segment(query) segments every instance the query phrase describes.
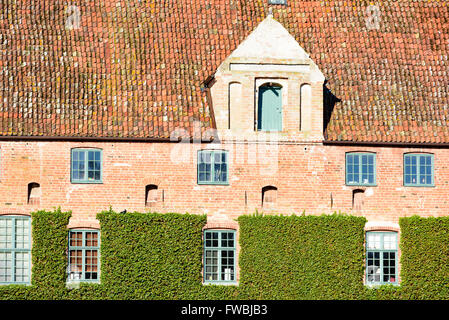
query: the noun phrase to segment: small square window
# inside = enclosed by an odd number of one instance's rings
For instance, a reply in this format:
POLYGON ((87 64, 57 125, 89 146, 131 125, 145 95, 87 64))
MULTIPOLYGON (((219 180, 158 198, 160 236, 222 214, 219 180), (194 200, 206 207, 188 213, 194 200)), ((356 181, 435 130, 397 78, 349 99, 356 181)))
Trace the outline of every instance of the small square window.
POLYGON ((218 184, 227 185, 228 183, 228 152, 221 150, 200 150, 198 154, 198 161, 197 174, 198 184, 213 184, 220 185, 218 184))
POLYGON ((363 186, 376 186, 376 165, 375 154, 371 153, 346 153, 346 185, 363 186))
POLYGON ((102 151, 97 149, 72 149, 71 168, 71 179, 72 183, 102 183, 102 151))
POLYGON ((434 186, 434 175, 433 154, 404 154, 404 186, 434 186))

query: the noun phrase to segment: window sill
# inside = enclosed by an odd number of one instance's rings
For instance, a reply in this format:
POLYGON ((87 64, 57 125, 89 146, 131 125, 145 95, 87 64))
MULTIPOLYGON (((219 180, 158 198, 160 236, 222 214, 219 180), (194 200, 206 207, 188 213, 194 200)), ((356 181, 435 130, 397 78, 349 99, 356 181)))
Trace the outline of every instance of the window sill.
POLYGON ((402 185, 405 187, 412 187, 417 188, 415 187, 420 188, 427 188, 425 187, 432 188, 436 186, 433 184, 431 185, 402 185))
POLYGON ((69 289, 75 289, 79 288, 81 284, 100 284, 100 281, 98 280, 77 280, 79 281, 73 280, 71 280, 66 282, 66 288, 69 289))
POLYGON ((375 184, 350 184, 346 183, 345 185, 349 187, 376 187, 379 185, 375 184))
POLYGON ((204 185, 219 186, 228 186, 231 184, 227 183, 211 183, 201 182, 197 182, 198 185, 204 185))
POLYGON ((369 288, 372 289, 377 289, 382 287, 386 287, 391 286, 398 287, 401 285, 398 283, 387 283, 377 284, 365 283, 364 285, 369 288))
POLYGON ((103 184, 103 181, 71 181, 71 184, 103 184))
POLYGON ((227 286, 239 286, 239 283, 237 282, 221 282, 218 281, 214 282, 202 282, 202 285, 208 286, 209 285, 227 286))

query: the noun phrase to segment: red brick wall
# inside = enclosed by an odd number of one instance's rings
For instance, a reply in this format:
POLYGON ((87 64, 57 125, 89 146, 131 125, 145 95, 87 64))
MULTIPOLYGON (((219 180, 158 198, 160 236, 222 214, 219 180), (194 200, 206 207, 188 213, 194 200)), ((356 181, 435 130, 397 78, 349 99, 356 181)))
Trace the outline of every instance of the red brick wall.
POLYGON ((277 203, 268 211, 286 214, 294 213, 319 214, 337 211, 366 216, 369 221, 386 221, 397 222, 399 217, 417 214, 424 216, 439 216, 447 214, 449 207, 448 193, 449 189, 449 149, 325 146, 318 144, 224 144, 218 147, 230 151, 230 184, 226 186, 197 185, 197 149, 211 147, 211 144, 143 143, 40 142, 16 142, 2 141, 0 167, 0 214, 27 214, 40 208, 49 210, 59 206, 64 210, 73 210, 70 227, 99 227, 94 215, 110 206, 115 210, 193 213, 224 214, 232 218, 262 210, 262 187, 269 185, 277 187, 277 203), (345 153, 349 151, 368 151, 377 153, 377 187, 366 187, 362 210, 352 211, 352 190, 359 187, 345 186, 345 153), (103 149, 103 184, 71 184, 70 179, 70 150, 77 147, 93 147, 103 149), (403 156, 404 152, 430 152, 435 154, 435 187, 403 187, 403 156), (145 207, 145 187, 148 183, 158 185, 159 201, 149 207, 145 207), (40 183, 41 192, 39 205, 27 204, 28 184, 32 182, 40 183), (185 155, 185 150, 190 150, 190 160, 181 161, 181 153, 185 155))

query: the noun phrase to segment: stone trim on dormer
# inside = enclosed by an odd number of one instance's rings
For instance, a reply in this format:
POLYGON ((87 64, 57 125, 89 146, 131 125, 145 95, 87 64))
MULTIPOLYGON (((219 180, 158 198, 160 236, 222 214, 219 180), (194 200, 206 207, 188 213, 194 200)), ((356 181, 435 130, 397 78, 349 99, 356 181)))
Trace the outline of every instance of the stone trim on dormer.
POLYGON ((267 139, 267 132, 269 140, 308 142, 321 142, 323 138, 323 92, 324 76, 315 63, 294 38, 282 25, 269 14, 254 30, 221 64, 214 75, 214 83, 210 89, 218 135, 227 139, 253 141, 267 139), (260 87, 268 82, 277 84, 281 93, 282 102, 272 102, 279 104, 271 108, 269 102, 266 107, 261 105, 260 87), (274 117, 279 119, 267 126, 268 130, 263 129, 259 120, 262 114, 267 118, 274 117), (261 107, 265 108, 261 113, 261 107))

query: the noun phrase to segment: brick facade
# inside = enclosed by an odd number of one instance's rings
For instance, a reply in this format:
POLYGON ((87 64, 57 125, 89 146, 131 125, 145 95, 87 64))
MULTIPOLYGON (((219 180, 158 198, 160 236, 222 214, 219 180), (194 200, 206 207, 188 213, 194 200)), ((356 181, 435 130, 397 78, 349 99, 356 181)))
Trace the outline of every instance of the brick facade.
POLYGON ((444 159, 449 158, 449 150, 428 148, 339 146, 318 144, 282 143, 277 144, 257 143, 187 144, 181 143, 90 142, 61 142, 1 141, 0 145, 1 151, 0 214, 27 214, 38 209, 52 209, 61 205, 61 210, 73 210, 73 215, 70 226, 97 227, 95 214, 112 206, 113 210, 172 212, 225 215, 232 219, 242 214, 250 214, 258 211, 287 214, 294 213, 319 214, 337 211, 366 216, 369 221, 382 221, 397 222, 399 217, 415 215, 428 216, 444 216, 449 209, 447 195, 449 188, 449 166, 444 159), (70 182, 70 150, 78 147, 103 149, 103 184, 79 184, 70 182), (229 185, 197 185, 197 150, 206 148, 219 148, 229 151, 229 185), (424 152, 433 153, 435 158, 435 187, 403 187, 403 154, 409 152, 424 152), (345 185, 345 152, 364 151, 376 153, 377 185, 372 187, 354 187, 345 185), (265 185, 277 187, 276 203, 262 207, 262 189, 265 185), (150 184, 158 185, 158 202, 145 206, 145 187, 150 184), (40 187, 40 198, 38 204, 28 203, 28 187, 29 183, 38 183, 40 187), (353 189, 364 189, 363 205, 360 210, 353 210, 353 189))

